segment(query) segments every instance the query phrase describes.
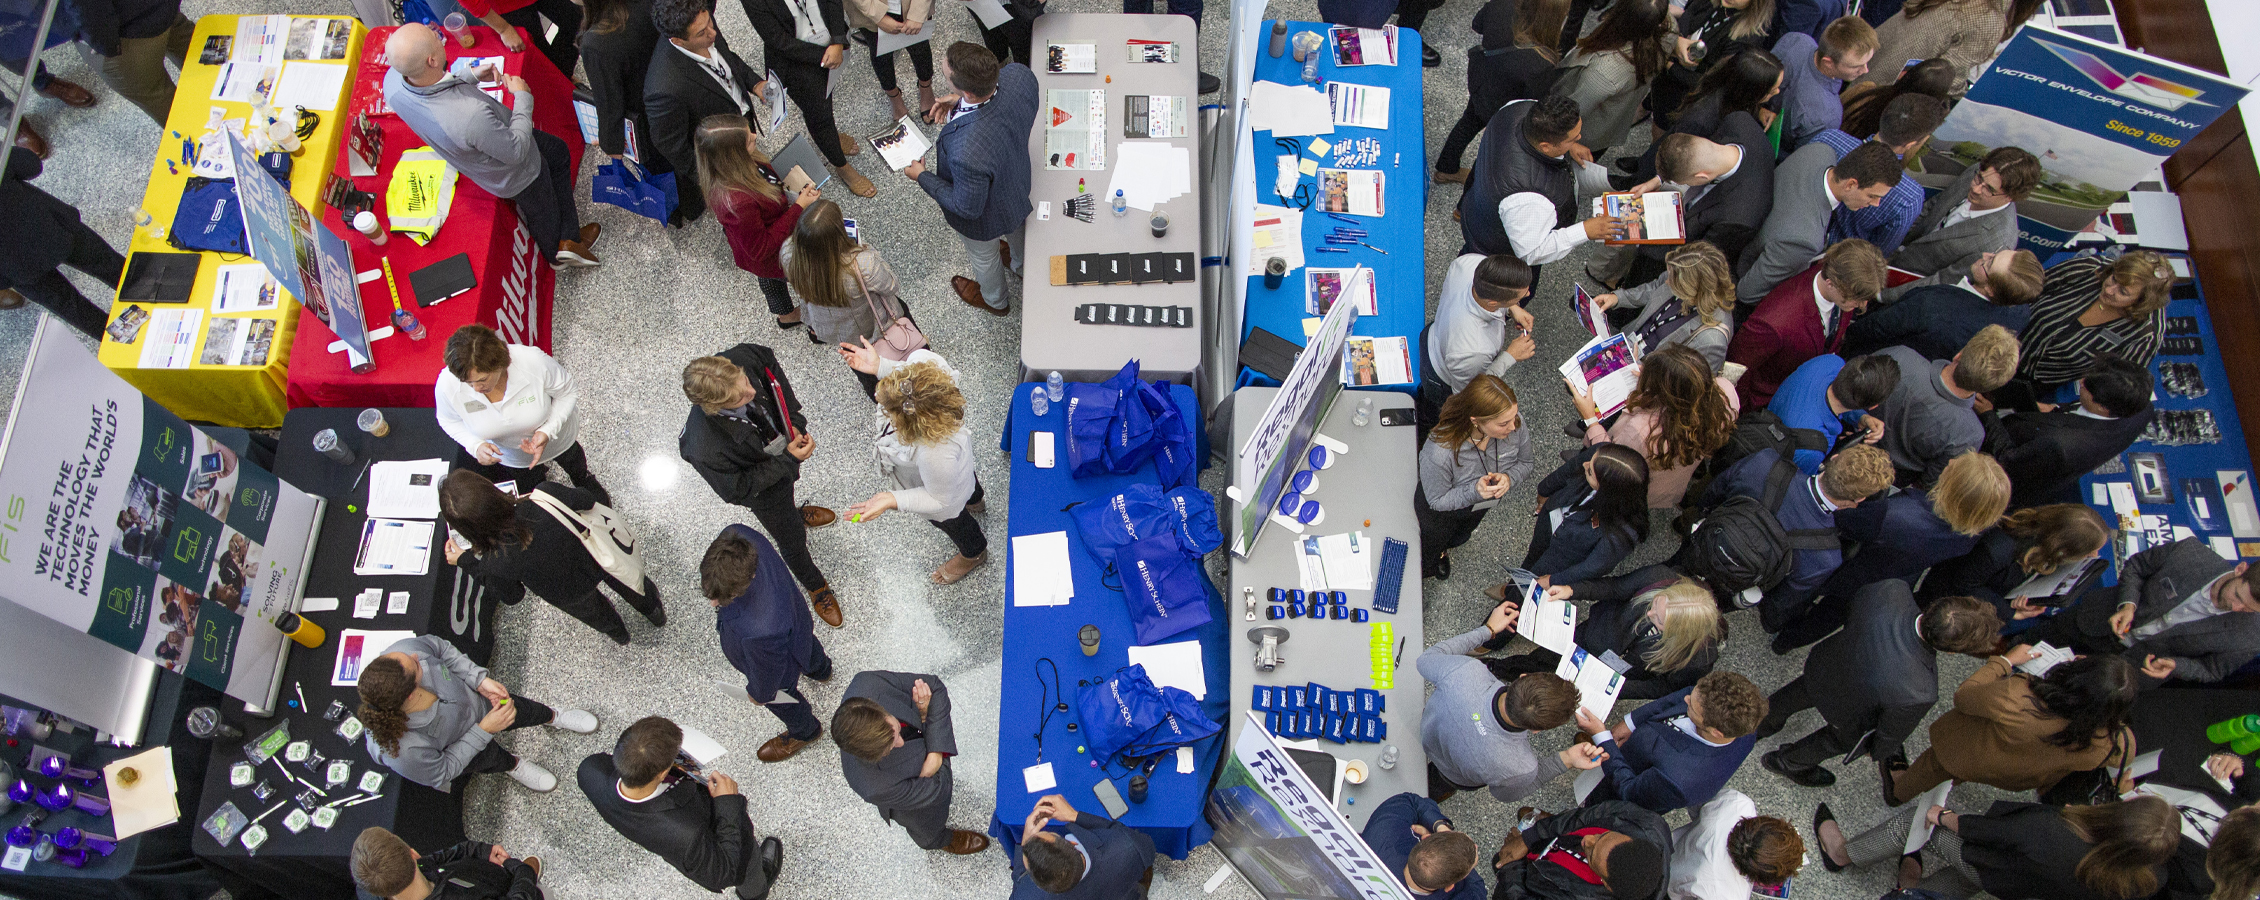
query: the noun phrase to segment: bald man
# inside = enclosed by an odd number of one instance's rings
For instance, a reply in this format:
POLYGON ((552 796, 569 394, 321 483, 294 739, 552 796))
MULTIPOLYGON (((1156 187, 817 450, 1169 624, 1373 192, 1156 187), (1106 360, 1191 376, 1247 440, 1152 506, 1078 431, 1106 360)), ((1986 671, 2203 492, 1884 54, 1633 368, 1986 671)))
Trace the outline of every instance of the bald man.
POLYGON ((533 128, 534 98, 527 83, 519 76, 499 74, 492 66, 474 68, 469 57, 448 66, 446 43, 438 33, 421 23, 399 27, 387 41, 386 52, 390 66, 383 83, 384 99, 404 123, 455 169, 494 196, 511 200, 545 258, 558 267, 591 267, 601 263, 590 249, 600 229, 596 223, 579 224, 569 150, 562 139, 533 128), (480 90, 477 83, 497 78, 513 99, 507 107, 480 90))

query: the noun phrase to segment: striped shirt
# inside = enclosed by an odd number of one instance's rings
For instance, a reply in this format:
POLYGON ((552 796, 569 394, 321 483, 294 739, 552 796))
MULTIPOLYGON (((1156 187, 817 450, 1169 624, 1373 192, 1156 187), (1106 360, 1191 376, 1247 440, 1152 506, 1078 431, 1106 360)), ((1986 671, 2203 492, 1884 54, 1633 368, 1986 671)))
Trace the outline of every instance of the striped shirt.
MULTIPOLYGON (((1896 253, 1921 213, 1925 197, 1924 189, 1914 177, 1903 173, 1901 179, 1877 204, 1858 210, 1851 210, 1840 206, 1832 213, 1826 234, 1830 246, 1846 238, 1861 238, 1873 244, 1887 258, 1896 253)), ((1840 159, 1865 142, 1839 129, 1829 128, 1819 132, 1812 141, 1828 144, 1840 159)))
POLYGON ((2141 319, 2120 318, 2098 326, 2083 326, 2078 319, 2097 301, 2109 263, 2094 257, 2081 257, 2060 264, 2049 270, 2040 296, 2031 306, 2031 316, 2021 335, 2022 348, 2018 375, 2048 389, 2077 380, 2090 366, 2096 353, 2110 351, 2136 364, 2147 366, 2162 344, 2167 310, 2162 308, 2141 319))

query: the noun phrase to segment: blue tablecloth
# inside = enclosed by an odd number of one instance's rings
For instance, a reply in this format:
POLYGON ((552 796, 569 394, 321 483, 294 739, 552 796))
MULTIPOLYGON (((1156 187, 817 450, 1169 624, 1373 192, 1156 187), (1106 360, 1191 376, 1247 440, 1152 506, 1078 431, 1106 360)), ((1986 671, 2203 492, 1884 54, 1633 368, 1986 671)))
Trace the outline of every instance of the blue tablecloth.
MULTIPOLYGON (((1340 168, 1379 169, 1385 173, 1383 218, 1347 216, 1355 225, 1332 218, 1318 208, 1316 177, 1302 176, 1303 196, 1312 200, 1302 219, 1306 267, 1348 268, 1363 264, 1373 269, 1378 284, 1377 315, 1359 317, 1352 335, 1406 337, 1413 381, 1381 388, 1412 394, 1423 365, 1422 332, 1426 323, 1425 254, 1425 208, 1428 192, 1425 143, 1420 35, 1410 29, 1399 29, 1398 66, 1336 67, 1328 45, 1321 48, 1320 78, 1386 88, 1391 92, 1388 130, 1342 126, 1321 138, 1332 145, 1318 165, 1335 169, 1336 154, 1353 148, 1361 137, 1380 142, 1376 162, 1340 168), (1367 230, 1366 241, 1388 253, 1348 244, 1348 253, 1317 252, 1336 225, 1367 230)), ((1262 328, 1297 344, 1304 343, 1306 276, 1301 269, 1290 271, 1279 289, 1265 289, 1261 275, 1249 277, 1243 329, 1262 328)), ((1276 156, 1297 152, 1278 145, 1269 130, 1252 134, 1258 203, 1275 206, 1285 203, 1275 190, 1276 156)), ((1256 80, 1301 85, 1301 66, 1290 51, 1276 59, 1259 50, 1255 66, 1256 80)), ((1238 386, 1278 386, 1275 381, 1243 368, 1238 386)), ((1304 31, 1325 31, 1325 24, 1289 21, 1289 40, 1304 31)), ((1307 148, 1313 136, 1287 138, 1307 148)), ((1271 25, 1268 19, 1258 31, 1268 41, 1271 25)), ((1232 263, 1247 272, 1244 259, 1232 263)))
MULTIPOLYGON (((1056 438, 1057 466, 1044 470, 1029 463, 1026 450, 1031 431, 1062 431, 1065 415, 1057 404, 1042 418, 1028 410, 1029 395, 1044 385, 1029 382, 1016 388, 1003 443, 1013 458, 1008 533, 1017 536, 1065 531, 1074 581, 1074 599, 1065 606, 1015 607, 1011 576, 1006 577, 999 722, 998 803, 988 831, 1010 855, 1016 853, 1022 824, 1042 794, 1059 793, 1079 810, 1106 815, 1092 787, 1104 776, 1127 798, 1131 773, 1116 765, 1102 774, 1078 748, 1083 742, 1073 705, 1079 681, 1099 679, 1126 665, 1133 630, 1120 590, 1110 586, 1084 547, 1066 510, 1072 504, 1109 498, 1133 483, 1156 479, 1150 465, 1133 474, 1075 479, 1069 475, 1063 434, 1056 438), (1042 730, 1042 761, 1051 761, 1058 786, 1035 794, 1026 790, 1022 769, 1039 763, 1037 735, 1042 712, 1063 698, 1071 708, 1054 712, 1042 730), (1077 634, 1086 623, 1100 628, 1101 646, 1093 658, 1082 655, 1077 634)), ((1193 745, 1196 765, 1192 774, 1178 774, 1172 755, 1151 775, 1148 799, 1132 806, 1121 821, 1152 836, 1159 851, 1179 860, 1211 838, 1203 807, 1223 742, 1223 732, 1193 745)), ((1230 626, 1221 597, 1210 583, 1212 622, 1169 641, 1197 639, 1202 642, 1207 691, 1202 711, 1220 723, 1228 711, 1230 626)), ((1191 422, 1201 422, 1196 395, 1189 386, 1172 385, 1169 394, 1191 422)))

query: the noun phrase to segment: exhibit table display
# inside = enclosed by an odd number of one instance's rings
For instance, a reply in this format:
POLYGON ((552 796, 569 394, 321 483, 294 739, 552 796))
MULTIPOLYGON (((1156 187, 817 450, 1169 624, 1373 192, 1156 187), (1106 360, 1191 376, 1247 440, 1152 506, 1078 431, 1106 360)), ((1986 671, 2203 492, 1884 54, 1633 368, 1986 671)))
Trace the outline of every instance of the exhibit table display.
POLYGON ((299 326, 300 304, 248 255, 226 141, 206 131, 215 125, 261 119, 252 100, 275 105, 277 123, 255 123, 291 136, 300 146, 272 166, 300 206, 317 209, 343 133, 347 72, 364 47, 364 29, 351 17, 205 15, 198 20, 188 57, 180 72, 175 102, 157 144, 137 218, 145 217, 127 248, 127 266, 99 352, 102 363, 158 403, 185 419, 231 426, 273 428, 282 422, 291 345, 299 326))
MULTIPOLYGON (((556 272, 546 263, 512 205, 450 171, 453 195, 438 230, 422 244, 405 231, 390 231, 381 247, 353 227, 334 206, 321 209, 323 223, 351 247, 361 303, 372 336, 373 371, 354 372, 344 352, 329 352, 336 334, 319 323, 309 322, 293 345, 288 397, 290 406, 429 407, 447 338, 462 325, 475 323, 493 326, 506 342, 550 350, 556 272), (423 335, 402 335, 392 325, 396 306, 413 314, 423 335)), ((351 81, 350 115, 367 126, 349 134, 335 161, 334 177, 367 194, 380 227, 400 227, 392 201, 403 154, 426 145, 400 118, 382 110, 383 47, 392 28, 371 30, 351 81), (356 157, 374 153, 373 169, 356 157)), ((535 99, 534 127, 564 140, 576 169, 584 147, 571 99, 572 85, 540 52, 509 53, 491 28, 471 27, 472 47, 445 40, 450 61, 464 57, 500 59, 503 72, 526 78, 535 99)))
POLYGON ((1131 360, 1139 360, 1146 378, 1188 383, 1201 366, 1203 306, 1199 279, 1200 181, 1196 30, 1192 20, 1179 16, 1055 12, 1034 21, 1039 113, 1029 138, 1033 213, 1025 224, 1025 243, 1010 250, 1026 269, 1022 283, 1021 366, 1025 380, 1040 381, 1057 370, 1069 381, 1100 381, 1131 360), (1116 191, 1122 192, 1123 209, 1114 209, 1116 191))

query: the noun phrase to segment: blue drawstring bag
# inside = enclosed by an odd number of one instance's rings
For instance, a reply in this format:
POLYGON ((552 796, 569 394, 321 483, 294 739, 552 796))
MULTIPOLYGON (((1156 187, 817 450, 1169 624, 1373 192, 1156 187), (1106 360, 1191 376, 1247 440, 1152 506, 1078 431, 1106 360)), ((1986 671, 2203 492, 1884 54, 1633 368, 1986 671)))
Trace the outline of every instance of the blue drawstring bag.
POLYGON ((1160 488, 1150 484, 1131 484, 1121 493, 1097 502, 1080 502, 1067 509, 1088 552, 1110 577, 1116 568, 1118 549, 1153 536, 1174 533, 1176 516, 1160 488))
POLYGON ((1174 530, 1121 547, 1115 555, 1123 594, 1135 632, 1135 643, 1142 646, 1157 643, 1211 621, 1206 580, 1197 557, 1186 554, 1174 530))
POLYGON ((592 201, 622 208, 641 216, 666 223, 678 208, 678 196, 674 173, 651 174, 626 159, 605 162, 592 179, 591 196, 592 201))
POLYGON ((1153 415, 1138 395, 1148 386, 1139 379, 1139 361, 1133 359, 1100 386, 1114 390, 1118 397, 1116 416, 1108 432, 1105 448, 1106 470, 1116 474, 1130 474, 1150 459, 1155 451, 1153 415))
POLYGON ((1169 491, 1165 498, 1175 518, 1175 524, 1182 548, 1187 554, 1196 557, 1204 556, 1221 545, 1222 536, 1217 515, 1217 505, 1213 495, 1197 487, 1179 487, 1169 491))
POLYGON ((213 179, 191 175, 183 187, 167 241, 176 249, 237 255, 249 253, 246 230, 234 179, 213 179))
POLYGON ((1071 476, 1077 478, 1109 474, 1106 458, 1107 443, 1121 400, 1120 391, 1103 385, 1073 382, 1065 385, 1067 453, 1071 476))
POLYGON ((1092 758, 1107 761, 1119 754, 1142 757, 1207 738, 1222 728, 1201 714, 1199 701, 1181 688, 1155 686, 1141 665, 1133 664, 1079 690, 1076 706, 1092 758))
POLYGON ((1147 382, 1140 385, 1136 396, 1151 418, 1153 428, 1152 455, 1159 483, 1165 488, 1175 488, 1196 482, 1199 465, 1193 431, 1178 406, 1171 401, 1166 382, 1147 382))

